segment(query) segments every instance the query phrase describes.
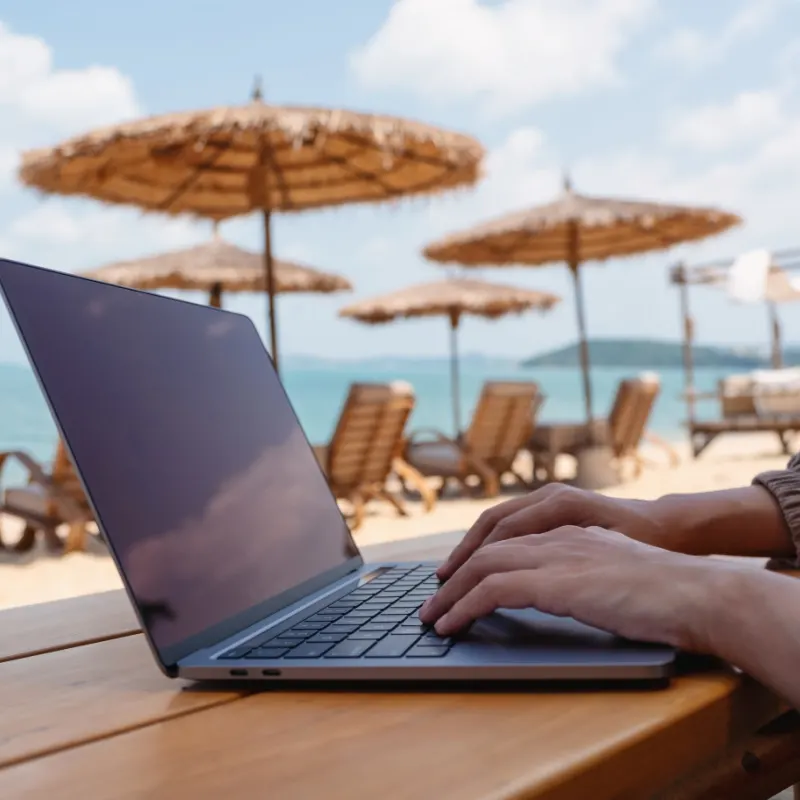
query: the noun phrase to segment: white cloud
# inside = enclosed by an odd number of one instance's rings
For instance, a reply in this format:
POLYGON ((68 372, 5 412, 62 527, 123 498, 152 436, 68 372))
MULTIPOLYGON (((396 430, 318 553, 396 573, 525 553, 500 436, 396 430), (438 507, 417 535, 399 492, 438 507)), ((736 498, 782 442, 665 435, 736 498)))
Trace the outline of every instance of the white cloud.
POLYGON ((210 236, 209 226, 182 218, 165 218, 120 207, 103 207, 90 203, 54 199, 43 201, 30 211, 14 218, 2 234, 3 255, 29 260, 64 270, 92 268, 108 261, 150 255, 206 241, 210 236))
POLYGON ((53 54, 47 43, 36 37, 16 33, 0 21, 0 147, 0 191, 9 191, 22 149, 47 144, 84 129, 116 122, 141 113, 131 80, 112 66, 91 65, 83 69, 60 70, 54 67, 53 54))
POLYGON ((630 39, 646 23, 655 3, 651 0, 507 0, 491 3, 468 0, 396 0, 383 26, 362 46, 351 54, 351 67, 358 80, 369 89, 401 89, 438 101, 479 101, 494 113, 510 113, 558 96, 573 95, 591 88, 612 85, 620 79, 616 61, 630 39))
POLYGON ((79 70, 54 70, 52 51, 44 41, 35 37, 16 34, 0 21, 0 106, 4 117, 22 117, 24 122, 45 123, 66 132, 72 132, 77 126, 88 127, 117 121, 141 113, 130 79, 113 67, 93 65, 79 70))
POLYGON ((452 230, 524 207, 548 201, 556 193, 563 179, 557 165, 556 155, 548 144, 542 131, 534 127, 523 127, 512 131, 503 142, 488 152, 484 165, 485 177, 474 189, 466 193, 443 197, 429 207, 428 214, 431 229, 440 233, 452 230))
POLYGON ((657 49, 657 54, 665 60, 678 63, 687 67, 698 67, 721 61, 726 56, 739 44, 769 26, 777 17, 786 0, 744 0, 739 9, 723 24, 710 32, 703 32, 688 28, 677 29, 664 39, 657 49))
POLYGON ((0 255, 41 263, 64 269, 82 269, 107 261, 181 247, 208 237, 208 228, 189 221, 140 215, 137 211, 118 207, 103 207, 90 202, 53 198, 42 200, 31 208, 30 201, 15 184, 15 174, 21 149, 55 142, 68 135, 100 125, 112 123, 141 113, 132 81, 113 66, 91 65, 81 69, 55 69, 52 49, 43 39, 14 32, 0 21, 0 194, 3 211, 11 211, 0 223, 0 255))
POLYGON ((702 149, 717 149, 763 138, 778 129, 783 121, 782 98, 779 92, 774 90, 741 92, 728 104, 710 105, 691 110, 675 117, 668 125, 667 137, 672 143, 688 145, 702 149))
MULTIPOLYGON (((644 149, 629 147, 587 155, 573 164, 572 179, 577 192, 721 207, 742 215, 746 224, 719 239, 686 246, 690 258, 725 253, 741 247, 797 245, 793 211, 797 204, 797 187, 800 183, 800 116, 770 102, 764 105, 772 110, 772 124, 755 129, 741 124, 736 134, 741 147, 729 155, 721 149, 706 149, 700 164, 687 160, 685 153, 663 142, 644 149)), ((502 214, 551 200, 560 189, 559 154, 556 142, 549 142, 539 129, 520 127, 488 154, 486 179, 470 194, 440 201, 429 210, 429 233, 431 239, 502 214)), ((712 145, 699 124, 694 132, 696 143, 712 145)), ((745 104, 733 102, 731 109, 745 104)))

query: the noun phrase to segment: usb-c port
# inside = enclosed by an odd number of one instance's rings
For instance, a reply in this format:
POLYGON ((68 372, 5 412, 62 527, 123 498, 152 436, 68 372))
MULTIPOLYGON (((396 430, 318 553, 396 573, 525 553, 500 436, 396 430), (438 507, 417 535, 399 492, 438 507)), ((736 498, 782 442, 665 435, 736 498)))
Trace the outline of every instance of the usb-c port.
POLYGON ((230 675, 236 677, 247 677, 249 672, 245 669, 230 669, 230 675))
POLYGON ((277 669, 262 669, 262 675, 267 677, 272 676, 280 676, 281 671, 277 669))

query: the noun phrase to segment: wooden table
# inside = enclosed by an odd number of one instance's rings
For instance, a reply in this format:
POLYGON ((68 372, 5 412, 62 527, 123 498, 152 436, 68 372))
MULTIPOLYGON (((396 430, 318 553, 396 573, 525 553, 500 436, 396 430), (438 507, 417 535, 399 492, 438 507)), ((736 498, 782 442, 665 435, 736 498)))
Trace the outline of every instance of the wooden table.
MULTIPOLYGON (((260 693, 202 688, 167 679, 157 669, 122 591, 0 612, 0 799, 56 797, 60 800, 114 798, 273 798, 277 800, 458 798, 466 800, 650 798, 740 796, 732 793, 707 794, 708 782, 730 781, 739 790, 758 784, 758 792, 742 797, 766 797, 799 779, 800 763, 786 754, 800 752, 800 738, 790 717, 785 730, 752 738, 758 728, 783 712, 777 699, 755 683, 722 669, 677 678, 669 689, 655 691, 456 693, 411 693, 271 690, 260 693)), ((448 551, 456 535, 448 534, 364 550, 369 559, 438 557, 448 551)))

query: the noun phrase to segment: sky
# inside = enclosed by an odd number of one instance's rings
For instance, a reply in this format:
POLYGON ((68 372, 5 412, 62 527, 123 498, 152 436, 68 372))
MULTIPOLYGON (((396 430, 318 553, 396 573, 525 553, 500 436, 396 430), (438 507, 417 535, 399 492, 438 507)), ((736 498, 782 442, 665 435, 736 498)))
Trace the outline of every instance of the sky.
MULTIPOLYGON (((268 103, 341 107, 411 117, 477 137, 487 150, 484 179, 473 189, 387 206, 356 206, 276 217, 273 236, 275 254, 345 275, 356 288, 348 294, 278 298, 281 352, 337 358, 445 354, 445 320, 434 319, 369 328, 337 317, 338 308, 355 300, 453 273, 422 258, 424 244, 483 220, 552 199, 568 171, 575 189, 586 193, 713 205, 741 214, 745 225, 702 243, 588 267, 583 272, 590 336, 679 338, 678 294, 667 282, 668 267, 681 257, 693 262, 735 255, 747 249, 800 247, 800 0, 440 0, 350 0, 345 6, 320 0, 252 0, 110 3, 97 0, 5 0, 0 13, 0 255, 70 272, 195 244, 211 236, 209 225, 71 199, 44 198, 16 181, 19 153, 99 126, 145 115, 247 102, 256 75, 261 75, 268 103)), ((554 292, 564 299, 553 312, 493 322, 467 319, 462 328, 462 351, 515 358, 573 342, 576 329, 570 278, 562 267, 485 269, 472 276, 554 292)), ((736 305, 716 288, 692 292, 700 341, 761 346, 769 339, 764 307, 736 305)), ((221 234, 236 244, 258 250, 262 239, 258 219, 242 218, 223 224, 221 234)), ((22 361, 22 352, 4 310, 0 315, 0 361, 22 361)), ((243 295, 226 297, 226 307, 247 314, 264 328, 265 299, 243 295)), ((782 311, 786 340, 800 343, 800 308, 787 306, 782 311)))

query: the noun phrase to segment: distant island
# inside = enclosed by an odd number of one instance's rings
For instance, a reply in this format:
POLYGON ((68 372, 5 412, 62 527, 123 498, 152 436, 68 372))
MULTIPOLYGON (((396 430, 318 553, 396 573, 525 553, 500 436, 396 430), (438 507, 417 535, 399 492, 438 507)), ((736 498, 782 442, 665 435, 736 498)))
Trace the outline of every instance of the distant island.
MULTIPOLYGON (((683 364, 683 343, 671 341, 638 339, 594 339, 589 342, 590 360, 593 367, 618 367, 646 369, 682 368, 683 364)), ((720 368, 753 369, 769 367, 769 358, 758 350, 717 346, 695 345, 693 349, 693 361, 696 368, 720 368)), ((534 356, 521 362, 521 366, 528 368, 539 367, 555 367, 574 368, 580 365, 578 343, 534 356)), ((796 348, 786 348, 784 356, 786 366, 800 363, 800 351, 796 348)))

